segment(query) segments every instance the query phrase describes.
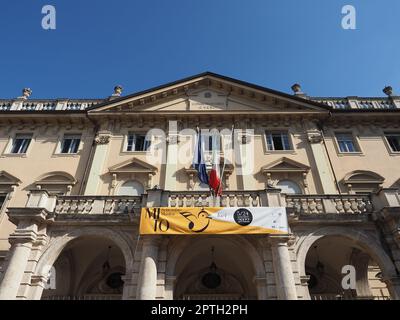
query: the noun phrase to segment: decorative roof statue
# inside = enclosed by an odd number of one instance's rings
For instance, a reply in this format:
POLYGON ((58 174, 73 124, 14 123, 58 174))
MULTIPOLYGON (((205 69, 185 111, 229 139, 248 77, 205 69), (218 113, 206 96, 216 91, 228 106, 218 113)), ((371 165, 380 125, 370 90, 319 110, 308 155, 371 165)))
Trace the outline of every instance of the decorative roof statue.
POLYGON ((31 96, 32 92, 33 91, 29 88, 24 88, 22 91, 22 96, 20 97, 18 97, 18 99, 22 99, 26 100, 31 96))
POLYGON ((124 88, 120 85, 118 85, 114 87, 114 94, 111 96, 117 97, 121 96, 123 89, 124 88))

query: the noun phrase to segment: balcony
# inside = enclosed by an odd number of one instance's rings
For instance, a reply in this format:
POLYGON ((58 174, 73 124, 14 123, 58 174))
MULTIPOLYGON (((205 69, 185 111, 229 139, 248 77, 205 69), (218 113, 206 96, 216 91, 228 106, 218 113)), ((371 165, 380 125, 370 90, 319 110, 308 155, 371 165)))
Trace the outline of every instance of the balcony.
MULTIPOLYGON (((397 194, 398 190, 391 189, 383 190, 377 195, 366 194, 358 195, 284 195, 277 189, 268 189, 264 190, 242 191, 225 191, 219 199, 214 199, 207 191, 177 191, 149 190, 141 196, 53 196, 42 190, 31 191, 26 207, 18 209, 28 210, 32 208, 43 208, 57 216, 62 215, 128 215, 132 217, 138 217, 142 207, 202 207, 273 207, 286 206, 289 215, 306 217, 331 216, 366 217, 387 207, 400 207, 400 201, 392 195, 397 194)), ((13 211, 18 208, 8 208, 13 211)))
POLYGON ((267 203, 266 194, 265 190, 257 191, 225 191, 219 199, 215 199, 207 192, 186 191, 180 192, 170 192, 168 200, 168 206, 171 207, 259 207, 267 203))
POLYGON ((371 196, 366 194, 367 195, 286 195, 286 205, 288 212, 293 213, 296 215, 309 215, 332 214, 353 214, 355 215, 372 213, 374 208, 371 200, 371 196))
POLYGON ((57 196, 54 213, 59 214, 102 214, 106 215, 117 214, 134 214, 140 210, 142 203, 142 197, 138 196, 137 197, 127 196, 57 196))

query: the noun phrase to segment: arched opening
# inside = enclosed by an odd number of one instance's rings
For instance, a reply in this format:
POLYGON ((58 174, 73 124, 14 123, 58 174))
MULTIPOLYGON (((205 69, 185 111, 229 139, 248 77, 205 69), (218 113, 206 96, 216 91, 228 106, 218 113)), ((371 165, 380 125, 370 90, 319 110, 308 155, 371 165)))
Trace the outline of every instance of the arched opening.
POLYGON ((236 299, 234 300, 247 299, 257 299, 257 289, 254 281, 256 274, 254 266, 246 248, 226 239, 212 237, 205 239, 199 239, 190 243, 178 258, 175 264, 176 283, 174 290, 174 299, 194 300, 193 299, 205 300, 236 299))
POLYGON ((320 238, 312 244, 307 253, 305 264, 305 272, 308 279, 308 287, 311 300, 329 300, 344 299, 348 300, 359 299, 390 299, 390 294, 386 285, 382 280, 383 276, 380 268, 378 264, 366 250, 353 241, 343 236, 329 235, 320 238))
POLYGON ((47 284, 42 294, 42 300, 117 300, 122 299, 123 289, 124 284, 123 277, 125 273, 125 259, 123 254, 119 247, 111 240, 106 238, 95 236, 84 236, 75 239, 69 242, 58 257, 50 270, 47 284))
POLYGON ((298 184, 291 180, 280 180, 276 185, 277 188, 281 189, 281 193, 288 194, 301 194, 303 193, 302 190, 298 184))
POLYGON ((130 180, 122 184, 118 191, 118 195, 123 196, 140 196, 144 193, 144 189, 143 185, 139 182, 134 180, 130 180))

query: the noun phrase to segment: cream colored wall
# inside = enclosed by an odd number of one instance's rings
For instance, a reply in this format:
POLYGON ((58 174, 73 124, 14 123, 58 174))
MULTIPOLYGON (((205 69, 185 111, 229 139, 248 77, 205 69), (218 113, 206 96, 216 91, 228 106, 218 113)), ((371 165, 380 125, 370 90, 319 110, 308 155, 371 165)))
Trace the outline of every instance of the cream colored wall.
MULTIPOLYGON (((76 185, 72 188, 71 194, 78 194, 82 181, 84 172, 89 155, 93 139, 93 133, 91 128, 84 128, 72 127, 68 129, 66 127, 48 126, 45 131, 43 127, 37 128, 30 128, 18 129, 13 127, 11 130, 0 130, 0 171, 5 171, 19 179, 21 183, 15 190, 11 198, 6 205, 8 207, 24 207, 28 198, 28 194, 29 190, 35 189, 34 181, 43 175, 52 172, 60 171, 65 172, 73 176, 77 181, 76 185), (64 155, 58 154, 58 146, 64 134, 65 133, 81 133, 82 137, 79 152, 75 155, 64 155), (14 155, 8 154, 12 137, 19 132, 27 133, 32 132, 33 138, 29 147, 26 155, 14 155)), ((9 246, 8 241, 9 234, 14 230, 15 226, 8 221, 5 210, 0 215, 0 250, 7 250, 9 246)))
MULTIPOLYGON (((329 128, 326 131, 326 143, 335 173, 339 182, 349 173, 355 170, 363 170, 375 172, 385 178, 383 186, 387 188, 392 187, 400 178, 400 153, 392 153, 384 137, 384 131, 396 131, 396 128, 377 129, 374 127, 366 125, 358 125, 351 129, 342 127, 336 128, 329 128), (354 154, 340 154, 334 135, 336 131, 348 131, 353 133, 360 148, 361 152, 354 154)), ((343 192, 348 192, 344 187, 343 192)), ((397 127, 397 132, 400 130, 397 127)))

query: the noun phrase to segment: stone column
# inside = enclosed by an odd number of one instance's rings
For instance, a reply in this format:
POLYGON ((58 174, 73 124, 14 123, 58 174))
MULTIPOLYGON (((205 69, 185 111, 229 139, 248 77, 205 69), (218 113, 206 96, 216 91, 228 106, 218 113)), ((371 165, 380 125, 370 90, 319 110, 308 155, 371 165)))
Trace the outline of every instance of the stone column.
POLYGON ((7 267, 7 270, 4 275, 0 288, 0 300, 14 300, 16 297, 26 268, 32 245, 31 239, 27 239, 24 241, 20 239, 21 242, 12 244, 12 253, 10 261, 7 267))
POLYGON ((157 276, 158 254, 159 248, 160 238, 156 236, 143 236, 142 253, 142 257, 138 281, 138 286, 137 299, 142 300, 153 300, 156 298, 157 284, 157 276))
POLYGON ((273 259, 274 270, 275 274, 278 299, 283 300, 297 300, 297 295, 295 283, 287 241, 288 241, 288 237, 276 237, 272 236, 274 237, 270 237, 271 248, 273 259))
POLYGON ((48 212, 44 209, 34 208, 10 208, 8 213, 10 221, 17 225, 17 227, 14 233, 10 235, 9 240, 11 244, 11 256, 0 286, 0 300, 11 300, 16 299, 23 277, 27 267, 28 260, 30 256, 33 243, 36 241, 38 232, 38 225, 45 220, 45 218, 48 212))
POLYGON ((103 167, 107 157, 108 146, 110 139, 110 132, 100 132, 96 137, 94 141, 95 145, 95 149, 93 157, 87 182, 85 188, 84 195, 98 195, 98 188, 100 184, 100 176, 102 173, 103 167))

